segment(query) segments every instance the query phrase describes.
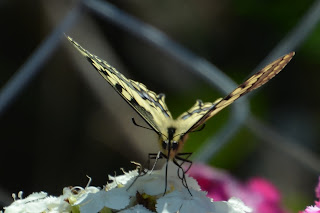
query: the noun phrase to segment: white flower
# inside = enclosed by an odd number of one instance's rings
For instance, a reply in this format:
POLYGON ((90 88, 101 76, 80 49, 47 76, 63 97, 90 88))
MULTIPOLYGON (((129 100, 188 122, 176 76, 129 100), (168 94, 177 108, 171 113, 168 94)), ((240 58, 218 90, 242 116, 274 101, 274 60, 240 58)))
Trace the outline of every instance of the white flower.
POLYGON ((128 205, 130 200, 127 191, 123 188, 115 188, 108 191, 102 190, 98 192, 94 193, 89 192, 80 196, 78 200, 73 204, 75 205, 79 205, 80 207, 81 213, 88 213, 97 212, 104 208, 105 207, 107 207, 111 209, 119 210, 124 208, 128 205))
POLYGON ((79 200, 79 198, 84 196, 90 193, 96 193, 100 191, 100 188, 91 186, 86 185, 88 186, 86 188, 78 187, 79 186, 71 188, 67 187, 64 188, 63 191, 64 196, 67 198, 68 202, 72 205, 79 200))
POLYGON ((124 175, 113 177, 109 177, 113 182, 108 184, 101 189, 93 186, 89 186, 91 179, 85 188, 80 187, 66 188, 63 189, 63 195, 56 197, 48 196, 46 192, 34 193, 23 199, 21 193, 17 194, 20 199, 15 200, 9 207, 6 207, 4 213, 68 213, 75 212, 86 213, 101 212, 105 213, 114 211, 124 213, 149 213, 153 212, 164 213, 192 213, 196 212, 217 213, 244 213, 251 212, 250 208, 244 205, 242 201, 236 198, 232 198, 227 201, 223 201, 215 202, 206 196, 206 192, 201 191, 197 181, 185 174, 173 163, 169 163, 167 177, 165 174, 165 167, 161 170, 156 170, 140 176, 138 171, 124 172, 124 175), (166 183, 167 185, 166 192, 164 195, 166 183))
POLYGON ((157 212, 167 213, 178 212, 182 213, 195 212, 214 212, 214 206, 210 198, 206 197, 206 193, 201 191, 196 191, 192 189, 190 189, 192 196, 190 194, 187 189, 183 189, 182 191, 177 191, 177 190, 167 194, 157 200, 157 212))
POLYGON ((226 202, 227 201, 223 201, 213 202, 215 207, 216 212, 237 213, 241 213, 252 212, 252 209, 245 205, 240 199, 233 197, 226 202))
POLYGON ((149 210, 144 207, 145 206, 139 205, 135 205, 135 206, 125 210, 118 212, 121 213, 151 213, 153 212, 149 210))
MULTIPOLYGON (((127 182, 125 187, 130 187, 129 191, 130 195, 134 195, 137 191, 142 194, 143 193, 154 196, 162 196, 165 190, 165 182, 166 178, 167 178, 167 192, 174 190, 181 190, 186 188, 182 183, 182 180, 178 176, 177 171, 178 173, 178 167, 170 161, 169 161, 167 177, 166 177, 165 174, 165 165, 161 170, 157 170, 150 172, 150 171, 146 174, 139 177, 136 181, 136 176, 127 182), (131 184, 135 179, 135 183, 134 183, 131 187, 131 184)), ((185 176, 189 189, 193 189, 199 191, 200 187, 195 179, 191 178, 186 174, 185 176)), ((119 180, 117 176, 115 180, 119 180)))
POLYGON ((66 196, 55 197, 47 196, 47 193, 43 192, 39 192, 41 193, 34 193, 30 195, 24 199, 23 200, 21 196, 18 197, 21 199, 15 200, 10 206, 3 208, 5 209, 4 213, 26 213, 24 212, 33 213, 47 213, 70 212, 71 206, 64 200, 66 196))

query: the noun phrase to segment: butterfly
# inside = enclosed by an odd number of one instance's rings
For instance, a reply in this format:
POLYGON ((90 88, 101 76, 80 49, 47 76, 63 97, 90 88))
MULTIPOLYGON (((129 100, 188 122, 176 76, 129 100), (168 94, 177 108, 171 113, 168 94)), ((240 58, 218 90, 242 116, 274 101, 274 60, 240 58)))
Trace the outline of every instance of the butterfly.
POLYGON ((182 149, 189 133, 195 131, 209 119, 239 98, 253 90, 258 88, 267 82, 281 71, 291 60, 295 53, 291 52, 277 59, 259 71, 239 86, 224 98, 220 98, 213 102, 207 102, 203 103, 201 100, 197 100, 195 104, 187 111, 183 113, 176 119, 173 118, 165 103, 165 98, 164 94, 158 94, 148 89, 144 84, 127 78, 113 67, 109 63, 95 55, 92 54, 77 43, 71 37, 67 36, 68 39, 93 66, 100 74, 119 94, 147 123, 159 136, 159 144, 161 157, 163 157, 174 162, 178 159, 181 160, 178 156, 182 149))

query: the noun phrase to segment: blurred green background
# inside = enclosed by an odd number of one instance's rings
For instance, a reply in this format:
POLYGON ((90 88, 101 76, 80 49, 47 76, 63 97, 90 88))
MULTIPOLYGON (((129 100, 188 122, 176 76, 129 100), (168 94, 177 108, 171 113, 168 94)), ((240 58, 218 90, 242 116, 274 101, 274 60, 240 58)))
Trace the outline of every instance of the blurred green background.
MULTIPOLYGON (((121 174, 120 168, 132 169, 131 160, 145 163, 148 152, 157 152, 157 134, 135 127, 130 120, 134 116, 138 123, 144 125, 143 121, 94 71, 87 61, 63 38, 61 44, 41 69, 40 73, 0 118, 2 164, 0 168, 0 191, 5 195, 22 190, 27 194, 42 190, 54 195, 59 195, 64 186, 87 185, 86 174, 93 178, 92 185, 101 186, 106 183, 108 174, 121 174)), ((238 83, 242 82, 279 41, 283 39, 312 5, 314 1, 238 0, 196 0, 158 1, 119 0, 111 2, 117 7, 160 30, 186 48, 217 66, 238 83)), ((199 99, 213 101, 222 95, 202 79, 188 71, 186 67, 160 50, 112 24, 94 15, 83 12, 77 23, 66 32, 85 48, 109 62, 128 77, 143 83, 157 93, 165 93, 167 105, 175 118, 189 108, 199 99)), ((320 24, 308 37, 284 71, 256 93, 250 101, 251 112, 285 138, 304 148, 319 158, 320 114, 319 106, 320 50, 320 24)), ((283 152, 276 146, 263 142, 244 126, 226 147, 211 159, 211 165, 228 170, 243 181, 252 176, 262 176, 273 182, 282 191, 284 204, 288 209, 296 211, 312 204, 314 199, 314 188, 319 174, 304 164, 283 152)), ((77 2, 73 1, 37 1, 8 0, 0 2, 1 41, 0 56, 0 85, 4 85, 77 2)), ((224 125, 231 109, 226 109, 210 120, 203 131, 192 134, 185 147, 185 151, 194 151, 224 125)), ((5 196, 1 202, 7 201, 5 196)))

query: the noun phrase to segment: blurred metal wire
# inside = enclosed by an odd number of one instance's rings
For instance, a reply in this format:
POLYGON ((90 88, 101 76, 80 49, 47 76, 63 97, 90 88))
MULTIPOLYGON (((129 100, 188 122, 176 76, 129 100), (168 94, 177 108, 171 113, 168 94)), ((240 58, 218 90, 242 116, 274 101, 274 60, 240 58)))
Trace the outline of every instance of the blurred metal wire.
MULTIPOLYGON (((135 18, 125 13, 111 4, 100 0, 89 0, 85 1, 80 1, 81 8, 96 14, 133 34, 143 40, 155 46, 160 50, 174 58, 191 71, 197 74, 224 94, 228 93, 237 86, 233 81, 216 67, 205 60, 195 55, 173 41, 164 34, 150 25, 143 23, 135 18)), ((66 17, 62 22, 50 35, 46 40, 5 86, 0 93, 0 116, 5 110, 22 91, 25 86, 35 77, 41 67, 56 48, 60 40, 60 36, 76 21, 79 16, 79 7, 75 7, 66 17)), ((226 125, 195 155, 195 159, 199 161, 207 161, 226 144, 250 114, 246 98, 243 98, 232 106, 232 110, 230 118, 226 125)), ((296 29, 287 37, 278 46, 263 63, 266 61, 270 62, 270 59, 284 51, 300 46, 307 36, 309 35, 319 19, 319 1, 317 1, 306 14, 296 29)), ((314 170, 314 165, 305 165, 311 168, 314 170)), ((307 161, 302 163, 309 164, 307 161)))
POLYGON ((296 142, 281 135, 267 125, 262 122, 258 119, 253 116, 250 116, 246 123, 249 129, 257 135, 261 140, 273 145, 277 149, 291 157, 295 160, 297 160, 311 172, 315 175, 320 175, 320 159, 314 154, 300 145, 296 142))
MULTIPOLYGON (((252 115, 250 115, 246 122, 246 126, 258 137, 262 140, 270 144, 293 158, 311 171, 316 174, 320 174, 320 160, 314 153, 297 144, 302 144, 295 142, 291 139, 286 138, 276 131, 267 125, 263 123, 252 115)), ((266 65, 277 58, 291 51, 297 51, 303 43, 308 37, 316 27, 320 20, 320 0, 317 0, 311 5, 309 9, 300 20, 299 22, 286 37, 282 39, 254 70, 251 74, 253 74, 266 65)), ((255 93, 254 91, 247 96, 251 98, 255 93)))
POLYGON ((291 51, 295 51, 299 48, 312 32, 315 28, 319 22, 320 18, 320 0, 316 0, 310 7, 308 11, 304 15, 301 19, 287 36, 280 41, 273 50, 269 52, 269 53, 253 71, 251 74, 253 74, 266 65, 270 62, 283 55, 291 51))
POLYGON ((109 21, 123 29, 158 48, 165 53, 169 55, 194 72, 210 83, 224 94, 227 94, 238 85, 215 66, 204 59, 197 56, 172 40, 166 35, 157 29, 129 15, 107 2, 100 0, 88 0, 86 1, 82 1, 82 6, 97 15, 98 15, 104 19, 109 21))
POLYGON ((32 82, 32 81, 41 70, 42 65, 47 61, 54 51, 57 48, 63 34, 78 18, 80 14, 79 7, 75 7, 73 10, 68 13, 59 26, 57 26, 38 48, 34 51, 30 57, 21 67, 11 78, 1 90, 0 95, 0 117, 5 111, 23 91, 26 86, 32 82))
MULTIPOLYGON (((216 67, 205 60, 195 55, 178 44, 173 41, 160 31, 149 25, 140 21, 133 17, 125 13, 111 4, 100 0, 91 0, 89 1, 82 1, 84 7, 90 11, 128 31, 130 33, 151 44, 178 61, 185 66, 191 71, 198 75, 222 92, 223 94, 227 94, 238 85, 216 67)), ((207 162, 230 140, 240 127, 242 123, 249 119, 246 119, 250 114, 247 100, 244 98, 233 105, 230 118, 226 124, 222 129, 206 142, 204 146, 200 148, 198 152, 194 154, 193 159, 199 161, 207 162)), ((319 18, 319 1, 310 7, 295 29, 287 37, 283 39, 271 54, 257 66, 259 68, 281 55, 299 47, 311 32, 317 23, 319 18)), ((315 171, 314 161, 301 161, 298 156, 290 154, 299 161, 312 170, 315 171)), ((268 137, 258 128, 263 125, 257 125, 257 131, 255 133, 266 140, 272 143, 273 137, 268 137)), ((249 128, 253 131, 252 122, 248 122, 249 128)), ((296 148, 295 153, 300 152, 296 148)), ((253 115, 249 116, 253 119, 254 119, 253 115)), ((274 130, 273 135, 277 134, 274 130)))
MULTIPOLYGON (((320 171, 319 164, 320 166, 320 159, 310 151, 298 145, 290 139, 284 137, 279 133, 263 123, 258 119, 254 117, 251 113, 246 120, 246 126, 257 136, 262 140, 272 145, 292 157, 314 173, 318 174, 320 171)), ((279 43, 262 61, 253 71, 249 76, 252 75, 272 61, 285 54, 292 51, 297 51, 298 49, 313 31, 319 22, 320 18, 320 0, 316 0, 310 7, 308 11, 304 15, 299 22, 286 37, 282 39, 279 43)), ((200 149, 199 155, 205 154, 205 158, 198 158, 201 160, 205 160, 206 162, 226 144, 219 139, 226 136, 228 141, 232 136, 226 135, 216 136, 216 135, 207 141, 205 146, 200 149)), ((227 124, 225 126, 218 134, 228 134, 228 130, 224 130, 228 128, 232 129, 234 127, 227 124)), ((256 92, 252 92, 246 97, 252 97, 256 92)), ((233 133, 237 131, 229 131, 233 133)))
MULTIPOLYGON (((238 85, 216 67, 205 60, 193 54, 173 41, 160 31, 149 25, 140 21, 133 17, 125 13, 111 4, 100 0, 91 0, 89 1, 83 1, 83 5, 92 12, 113 23, 160 49, 160 50, 174 58, 185 66, 191 71, 198 75, 222 92, 223 94, 227 94, 238 85)), ((246 119, 250 114, 247 100, 243 98, 233 105, 230 118, 224 127, 210 139, 193 155, 193 159, 197 161, 207 162, 230 140, 240 127, 242 123, 248 120, 253 120, 260 122, 251 115, 250 116, 251 119, 246 119)), ((312 31, 318 22, 320 14, 319 9, 319 1, 310 7, 300 22, 287 37, 283 39, 271 53, 257 67, 260 68, 280 56, 299 47, 302 43, 312 31)), ((267 132, 261 131, 262 126, 267 130, 267 125, 257 125, 256 131, 252 128, 253 122, 246 123, 253 132, 268 142, 273 143, 274 137, 268 137, 267 132)), ((302 160, 298 158, 299 155, 289 153, 290 151, 285 152, 294 157, 304 165, 313 171, 317 171, 314 164, 318 160, 310 161, 302 160)), ((294 153, 299 153, 300 149, 296 149, 290 146, 294 153)), ((272 130, 273 135, 281 135, 272 130)), ((288 142, 281 146, 292 144, 288 142)), ((308 152, 306 149, 301 152, 308 152)))

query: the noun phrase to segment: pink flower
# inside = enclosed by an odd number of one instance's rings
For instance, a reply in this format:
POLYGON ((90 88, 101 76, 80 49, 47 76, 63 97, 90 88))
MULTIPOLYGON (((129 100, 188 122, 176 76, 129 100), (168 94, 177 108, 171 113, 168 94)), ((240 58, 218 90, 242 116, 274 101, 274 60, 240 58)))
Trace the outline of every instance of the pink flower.
POLYGON ((319 180, 318 184, 315 189, 316 196, 319 200, 317 201, 315 201, 315 206, 309 206, 302 212, 300 213, 320 213, 320 177, 319 176, 319 180))
POLYGON ((317 186, 315 190, 316 194, 316 196, 320 201, 320 178, 319 176, 319 181, 317 186))
POLYGON ((201 189, 208 192, 207 196, 211 198, 216 201, 228 200, 229 198, 234 196, 239 198, 247 205, 252 208, 254 213, 285 213, 286 211, 281 207, 280 203, 281 199, 279 191, 272 184, 266 180, 262 178, 257 177, 249 179, 246 183, 242 183, 227 173, 221 170, 215 169, 205 165, 201 164, 193 164, 188 174, 196 179, 200 185, 201 189))
POLYGON ((320 208, 316 206, 308 206, 303 213, 320 213, 320 208))

